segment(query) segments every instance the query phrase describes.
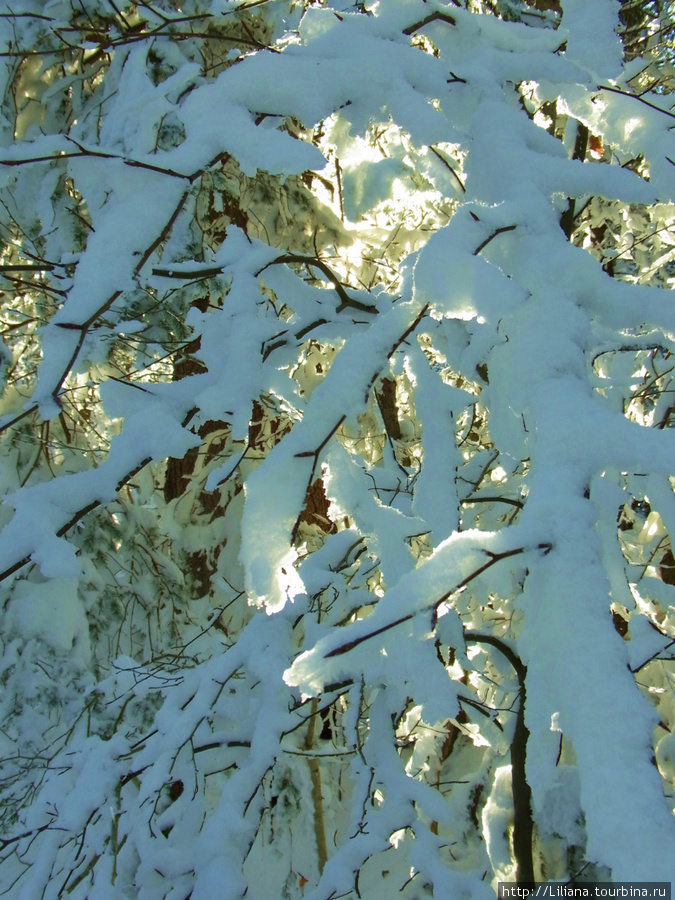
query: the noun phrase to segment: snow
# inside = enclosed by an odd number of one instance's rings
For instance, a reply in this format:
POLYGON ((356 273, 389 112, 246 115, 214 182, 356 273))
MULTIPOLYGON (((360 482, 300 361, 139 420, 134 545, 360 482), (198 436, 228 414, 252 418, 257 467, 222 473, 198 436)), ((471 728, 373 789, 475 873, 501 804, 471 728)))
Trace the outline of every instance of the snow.
POLYGON ((558 34, 567 37, 566 56, 588 71, 590 78, 595 80, 614 76, 620 70, 622 59, 622 47, 617 32, 619 25, 619 6, 615 0, 599 0, 591 5, 582 0, 562 0, 563 16, 558 34))
POLYGON ((90 641, 84 608, 77 594, 78 578, 63 578, 49 572, 49 581, 41 583, 18 582, 14 588, 8 611, 7 626, 9 631, 21 636, 25 639, 38 638, 53 648, 57 653, 66 654, 86 665, 90 660, 90 641))
MULTIPOLYGON (((589 835, 588 855, 611 868, 615 880, 668 880, 671 866, 662 851, 671 842, 672 820, 663 802, 661 782, 649 760, 648 741, 655 718, 628 671, 620 637, 607 626, 607 583, 597 564, 592 532, 579 529, 580 537, 546 557, 547 576, 543 576, 539 563, 532 567, 523 598, 525 626, 519 643, 528 667, 528 697, 525 721, 534 725, 557 712, 565 740, 570 741, 578 759, 581 803, 589 835), (638 818, 641 823, 638 833, 633 826, 638 818)), ((528 772, 536 802, 541 803, 555 765, 556 746, 542 747, 538 756, 538 727, 531 728, 534 738, 528 757, 528 772)))
MULTIPOLYGON (((39 774, 16 772, 15 754, 3 759, 8 789, 31 797, 14 831, 54 826, 2 847, 3 886, 24 898, 137 896, 143 900, 289 895, 319 900, 358 889, 365 895, 486 897, 496 879, 513 878, 511 740, 526 666, 527 775, 540 847, 567 880, 572 849, 619 880, 669 880, 675 840, 669 789, 674 769, 672 684, 639 686, 636 669, 672 641, 672 586, 653 577, 675 526, 672 429, 647 427, 625 416, 625 394, 646 406, 647 383, 660 392, 667 376, 626 362, 601 376, 592 364, 601 355, 660 347, 664 363, 675 348, 675 319, 666 289, 611 277, 591 253, 569 241, 559 225, 570 199, 604 198, 608 209, 650 208, 673 197, 668 114, 605 88, 624 84, 616 0, 564 0, 559 28, 532 27, 442 3, 386 0, 364 15, 342 3, 275 20, 292 30, 275 50, 239 54, 234 64, 207 78, 184 42, 156 37, 172 54, 166 79, 150 78, 146 42, 117 48, 105 84, 69 128, 91 155, 56 163, 26 163, 3 188, 3 203, 36 204, 37 232, 58 229, 64 211, 52 201, 66 172, 92 220, 82 250, 67 252, 68 271, 38 333, 37 377, 22 402, 55 431, 37 431, 32 419, 6 439, 0 571, 30 560, 14 577, 4 607, 3 709, 13 709, 2 746, 24 748, 39 774), (333 236, 313 235, 357 309, 307 278, 274 242, 275 197, 255 239, 233 224, 210 246, 193 221, 201 170, 228 153, 248 177, 320 172, 328 183, 342 155, 342 196, 332 196, 333 236), (170 353, 190 344, 206 372, 172 381, 170 355, 162 375, 148 374, 142 354, 113 336, 145 336, 161 315, 136 310, 137 297, 167 316, 187 317, 171 338, 170 353), (515 85, 532 81, 537 103, 556 98, 558 114, 583 123, 610 148, 611 162, 572 160, 563 143, 532 120, 515 85), (640 575, 619 540, 617 514, 631 499, 650 504, 663 523, 660 543, 640 575), (454 185, 434 223, 411 200, 397 224, 392 199, 430 191, 429 146, 450 145, 465 191, 454 185), (199 448, 200 461, 183 498, 164 502, 162 462, 199 448), (332 526, 295 541, 309 485, 321 476, 332 526), (374 397, 385 377, 411 390, 396 412, 405 426, 399 439, 383 429, 374 397), (264 452, 249 446, 253 405, 263 398, 277 429, 264 452), (439 53, 424 53, 404 31, 434 11, 453 18, 421 27, 439 53), (278 129, 286 116, 325 129, 315 144, 278 129), (101 432, 106 444, 82 471, 67 457, 101 432), (157 153, 158 130, 169 113, 186 137, 157 153), (80 516, 101 505, 110 514, 96 523, 103 563, 80 516), (54 671, 68 674, 40 708, 31 695, 54 671), (198 430, 215 421, 224 435, 212 459, 198 430), (198 561, 214 572, 212 591, 195 596, 198 561), (325 362, 304 381, 294 368, 301 353, 325 362), (330 855, 321 873, 315 844, 318 827, 325 829, 330 855), (378 144, 378 128, 400 128, 401 146, 378 144), (612 605, 630 616, 625 640, 613 626, 612 605), (644 154, 649 180, 621 165, 644 154), (191 273, 220 268, 219 288, 191 273), (83 416, 58 445, 66 414, 83 416), (62 392, 91 391, 78 410, 62 392), (503 643, 467 643, 466 632, 503 643), (150 463, 127 494, 119 488, 150 463), (173 277, 150 275, 159 262, 173 277), (273 875, 258 862, 274 855, 273 875)), ((73 141, 33 130, 34 140, 5 149, 8 161, 73 151, 73 141)), ((223 0, 210 11, 227 19, 238 7, 223 0)), ((637 240, 624 221, 622 252, 637 240)), ((56 76, 45 102, 60 95, 56 76)))

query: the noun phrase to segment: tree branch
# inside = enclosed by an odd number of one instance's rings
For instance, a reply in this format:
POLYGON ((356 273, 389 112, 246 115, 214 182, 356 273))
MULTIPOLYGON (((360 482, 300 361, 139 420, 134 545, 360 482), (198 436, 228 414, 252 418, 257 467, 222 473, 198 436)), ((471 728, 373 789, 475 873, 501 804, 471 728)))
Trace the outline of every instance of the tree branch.
POLYGON ((513 650, 503 641, 493 635, 484 635, 474 632, 465 632, 466 642, 486 643, 494 647, 509 661, 518 679, 520 700, 516 717, 516 723, 511 744, 512 787, 514 810, 513 851, 516 862, 517 884, 534 883, 533 838, 534 829, 531 802, 531 791, 526 775, 526 760, 529 731, 525 723, 526 683, 527 668, 513 650))
POLYGON ((341 301, 340 305, 336 308, 336 312, 341 312, 348 308, 371 314, 377 314, 377 308, 362 303, 349 297, 345 289, 335 274, 325 262, 319 258, 294 254, 285 254, 268 263, 255 273, 256 278, 267 268, 273 265, 293 263, 316 267, 328 278, 341 301))
POLYGON ((456 180, 463 193, 466 193, 466 189, 464 184, 459 177, 455 170, 450 164, 432 144, 428 147, 441 162, 452 174, 456 180))
MULTIPOLYGON (((551 544, 543 543, 534 547, 521 547, 497 554, 486 551, 490 557, 489 561, 475 570, 437 600, 432 605, 408 614, 338 647, 326 653, 324 658, 329 658, 345 654, 358 645, 379 635, 411 619, 417 615, 431 609, 435 618, 438 608, 452 596, 492 566, 505 559, 528 552, 529 550, 536 549, 542 550, 547 554, 551 549, 551 544)), ((519 662, 515 656, 510 660, 514 666, 519 662)), ((495 638, 485 641, 490 643, 499 640, 495 638)), ((508 650, 506 647, 505 655, 508 650)))
MULTIPOLYGON (((103 504, 103 501, 97 499, 84 506, 73 515, 69 521, 56 531, 56 536, 60 538, 64 536, 67 532, 90 512, 103 504)), ((31 561, 32 554, 28 554, 16 562, 0 573, 0 582, 6 578, 13 574, 31 561)), ((115 490, 118 491, 125 485, 153 459, 146 458, 122 479, 118 483, 115 490)))
MULTIPOLYGON (((315 450, 309 451, 304 451, 295 455, 295 458, 300 458, 313 457, 312 468, 308 480, 305 496, 306 498, 313 482, 320 453, 346 419, 346 414, 343 414, 335 425, 315 450)), ((291 545, 295 542, 302 517, 302 511, 301 511, 293 527, 291 534, 291 545)))
MULTIPOLYGON (((435 11, 423 19, 412 25, 404 29, 402 33, 406 35, 411 35, 427 25, 435 21, 441 21, 456 27, 456 20, 449 14, 439 11, 435 11)), ((456 6, 460 7, 458 0, 453 0, 456 6)))
MULTIPOLYGON (((388 353, 388 359, 390 359, 398 348, 417 327, 425 315, 429 308, 429 304, 427 302, 411 324, 395 342, 392 346, 388 353)), ((370 391, 378 377, 380 370, 378 369, 373 375, 369 382, 365 392, 364 402, 367 402, 370 391)))
POLYGON ((496 237, 501 234, 515 230, 518 226, 514 224, 509 226, 503 226, 498 228, 487 238, 473 251, 473 255, 476 256, 496 237))
POLYGON ((664 109, 636 94, 606 85, 599 85, 599 89, 634 99, 655 110, 662 113, 668 117, 675 118, 675 113, 669 111, 664 109))

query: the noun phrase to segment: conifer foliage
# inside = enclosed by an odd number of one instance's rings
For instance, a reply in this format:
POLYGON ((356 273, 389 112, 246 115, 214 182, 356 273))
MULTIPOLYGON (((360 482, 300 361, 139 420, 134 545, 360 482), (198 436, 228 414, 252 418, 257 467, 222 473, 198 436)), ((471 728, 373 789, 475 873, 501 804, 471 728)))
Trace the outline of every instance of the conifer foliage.
POLYGON ((499 880, 669 880, 675 855, 675 437, 675 305, 675 165, 671 3, 661 0, 202 0, 6 0, 0 11, 0 355, 1 371, 0 892, 7 897, 86 900, 489 898, 499 880))

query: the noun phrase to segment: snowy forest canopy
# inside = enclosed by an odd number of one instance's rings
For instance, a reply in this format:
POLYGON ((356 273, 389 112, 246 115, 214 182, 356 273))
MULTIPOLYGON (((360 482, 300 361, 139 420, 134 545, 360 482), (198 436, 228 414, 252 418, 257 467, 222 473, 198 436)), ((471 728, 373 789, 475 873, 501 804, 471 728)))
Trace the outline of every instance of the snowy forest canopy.
POLYGON ((674 6, 666 0, 154 0, 5 0, 0 11, 1 442, 0 894, 22 900, 205 900, 490 898, 499 880, 670 880, 675 858, 675 364, 675 193, 674 6))

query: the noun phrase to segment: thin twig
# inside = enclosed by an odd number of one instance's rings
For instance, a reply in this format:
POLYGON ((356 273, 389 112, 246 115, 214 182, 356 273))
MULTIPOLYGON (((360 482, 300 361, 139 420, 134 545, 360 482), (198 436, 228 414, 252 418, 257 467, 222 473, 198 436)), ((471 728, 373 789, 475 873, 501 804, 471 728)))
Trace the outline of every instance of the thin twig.
MULTIPOLYGON (((91 502, 76 512, 67 523, 57 530, 56 537, 62 537, 76 524, 90 512, 102 505, 103 501, 98 499, 91 502)), ((13 574, 31 561, 32 554, 28 554, 16 562, 0 573, 0 581, 1 581, 13 574)), ((116 486, 116 491, 119 491, 126 484, 151 461, 151 458, 146 458, 122 479, 116 486)))
POLYGON ((666 110, 647 100, 645 100, 642 96, 613 87, 606 85, 599 85, 600 90, 608 91, 613 93, 637 100, 647 106, 669 117, 675 118, 675 113, 666 110))
POLYGON ((224 273, 224 267, 214 267, 199 269, 188 270, 188 271, 169 268, 152 268, 152 276, 169 278, 173 279, 186 280, 214 277, 224 273))
MULTIPOLYGON (((295 455, 295 458, 300 458, 313 457, 312 468, 308 480, 305 496, 307 495, 313 482, 320 453, 346 419, 346 415, 344 413, 335 425, 315 450, 302 452, 295 455)), ((291 543, 295 543, 302 516, 302 510, 297 518, 291 533, 291 543)))
POLYGON ((432 144, 428 147, 441 162, 452 174, 461 188, 462 192, 466 193, 466 188, 455 170, 450 164, 432 144))
MULTIPOLYGON (((411 324, 396 341, 392 346, 388 353, 388 359, 392 359, 391 358, 398 348, 417 327, 425 315, 429 308, 429 304, 427 302, 411 324)), ((367 402, 371 389, 377 379, 379 374, 379 369, 373 375, 369 382, 365 392, 364 402, 367 402)))
POLYGON ((127 159, 118 155, 99 151, 82 150, 75 152, 63 152, 53 155, 49 155, 13 160, 4 159, 0 161, 0 165, 11 167, 42 162, 49 162, 72 158, 91 158, 114 159, 121 161, 124 165, 146 169, 178 178, 189 178, 188 175, 164 168, 134 160, 127 159))
MULTIPOLYGON (((311 794, 313 809, 314 830, 317 852, 317 866, 321 875, 328 859, 324 817, 320 766, 318 760, 313 757, 308 757, 308 764, 312 786, 311 794)), ((304 748, 305 752, 313 750, 316 728, 316 723, 319 712, 319 698, 313 698, 304 748)))
POLYGON ((481 496, 479 497, 468 497, 459 501, 463 504, 467 504, 491 502, 500 502, 515 506, 521 510, 524 506, 522 501, 506 497, 492 496, 481 496))
POLYGON ((473 255, 476 256, 496 237, 501 234, 515 230, 518 226, 514 224, 509 226, 503 226, 498 228, 487 238, 473 251, 473 255))
POLYGON ((53 271, 56 266, 49 264, 45 264, 41 265, 0 265, 0 272, 4 273, 9 272, 26 272, 33 271, 37 272, 46 271, 53 271))
POLYGON ((520 696, 513 738, 511 743, 512 787, 514 810, 513 843, 513 851, 516 862, 517 884, 526 884, 534 881, 533 845, 533 836, 534 828, 531 801, 531 790, 526 775, 526 760, 529 731, 525 723, 526 683, 527 667, 512 649, 502 640, 492 635, 484 635, 474 632, 465 632, 466 642, 486 643, 496 648, 509 662, 513 668, 518 679, 520 696))
MULTIPOLYGON (((411 35, 420 29, 435 21, 441 21, 451 25, 456 26, 456 20, 449 14, 439 11, 435 11, 428 16, 414 24, 404 29, 402 33, 406 35, 411 35)), ((453 0, 456 6, 460 7, 458 0, 453 0)))
MULTIPOLYGON (((675 639, 674 639, 661 648, 642 663, 630 671, 634 674, 636 674, 650 662, 661 657, 659 656, 666 650, 675 645, 675 639)), ((672 658, 669 657, 664 659, 664 661, 672 661, 672 658)))
POLYGON ((489 561, 474 571, 445 593, 429 607, 408 614, 382 626, 375 630, 337 647, 325 654, 325 659, 345 654, 355 647, 411 619, 417 615, 431 609, 435 617, 439 607, 453 595, 461 590, 468 584, 494 565, 502 560, 525 553, 533 549, 543 550, 546 554, 552 549, 552 545, 548 543, 543 543, 533 547, 521 547, 500 553, 493 553, 489 551, 485 551, 489 557, 489 561))
POLYGON ((335 161, 336 173, 336 177, 338 188, 338 192, 340 211, 341 220, 344 224, 344 206, 342 184, 341 172, 341 168, 339 160, 336 155, 335 161))
POLYGON ((376 307, 364 304, 349 297, 344 287, 329 266, 321 258, 292 254, 284 254, 271 261, 258 270, 255 274, 256 278, 266 269, 272 265, 293 263, 317 268, 328 278, 341 301, 336 311, 341 312, 348 307, 365 313, 376 314, 378 311, 376 307))

